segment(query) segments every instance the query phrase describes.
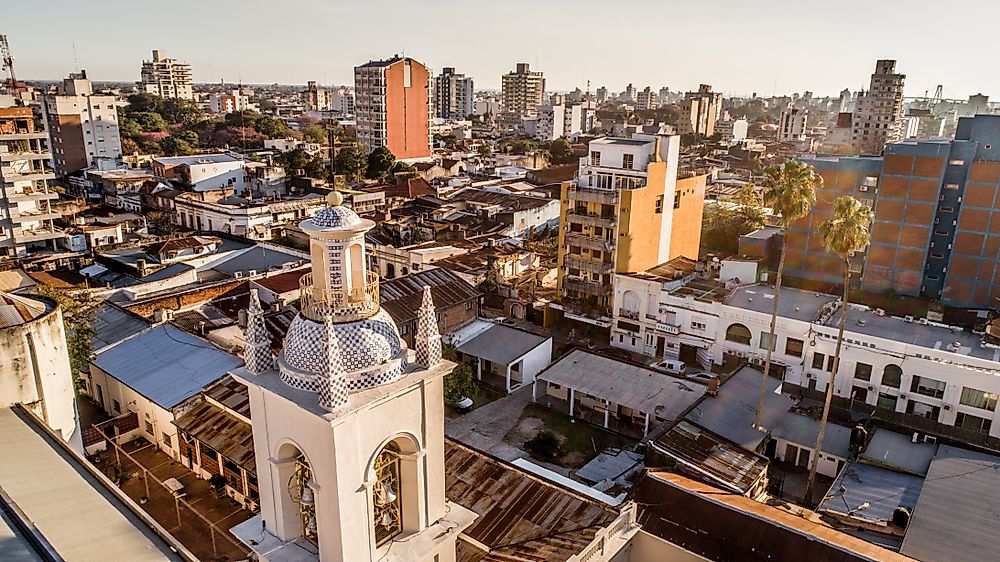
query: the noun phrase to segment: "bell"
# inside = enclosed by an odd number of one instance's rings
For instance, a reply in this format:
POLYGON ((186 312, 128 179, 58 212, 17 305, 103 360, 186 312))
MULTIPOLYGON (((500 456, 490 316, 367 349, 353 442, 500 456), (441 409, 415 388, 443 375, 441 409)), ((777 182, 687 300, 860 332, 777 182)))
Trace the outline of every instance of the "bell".
POLYGON ((384 482, 384 499, 385 503, 390 504, 396 502, 397 496, 393 484, 394 484, 393 480, 390 478, 384 482))
POLYGON ((314 534, 317 532, 317 525, 315 515, 314 513, 310 513, 307 522, 305 529, 307 533, 314 534))
POLYGON ((389 510, 385 510, 381 519, 382 526, 388 528, 392 527, 395 523, 395 519, 389 510))
POLYGON ((310 506, 315 504, 314 492, 308 485, 304 485, 302 491, 300 501, 300 505, 310 506))

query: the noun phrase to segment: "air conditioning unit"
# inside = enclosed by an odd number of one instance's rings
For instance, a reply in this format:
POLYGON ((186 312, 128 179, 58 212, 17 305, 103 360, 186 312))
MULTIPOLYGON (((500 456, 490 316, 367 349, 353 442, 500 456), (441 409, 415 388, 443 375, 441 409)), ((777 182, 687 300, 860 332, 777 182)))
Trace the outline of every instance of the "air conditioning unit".
POLYGON ((922 325, 928 325, 928 321, 927 318, 921 318, 917 321, 922 325))
POLYGON ((900 397, 899 398, 904 400, 907 399, 907 395, 903 394, 902 394, 898 396, 900 397))
POLYGON ((241 271, 235 271, 234 274, 234 278, 236 278, 238 279, 243 277, 243 272, 241 271))
POLYGON ((859 188, 859 191, 863 192, 867 192, 869 190, 869 186, 865 185, 861 185, 859 188))
POLYGON ((925 434, 924 439, 923 439, 925 443, 929 443, 933 444, 938 442, 936 436, 926 435, 925 434))
POLYGON ((915 322, 914 321, 914 317, 911 315, 906 315, 904 318, 904 322, 911 323, 915 322))
POLYGON ((867 388, 869 391, 873 391, 874 390, 874 386, 872 385, 868 385, 867 388))
POLYGON ((946 405, 943 406, 943 409, 947 411, 951 410, 951 406, 946 404, 946 405))

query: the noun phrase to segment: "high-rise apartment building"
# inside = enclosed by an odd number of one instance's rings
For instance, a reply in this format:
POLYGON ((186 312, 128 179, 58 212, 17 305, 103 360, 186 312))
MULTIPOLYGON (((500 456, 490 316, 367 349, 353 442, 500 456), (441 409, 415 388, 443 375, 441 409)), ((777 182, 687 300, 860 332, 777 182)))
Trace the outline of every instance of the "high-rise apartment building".
POLYGON ((308 81, 306 90, 304 93, 305 99, 305 103, 307 111, 328 111, 332 109, 331 93, 327 89, 320 87, 316 81, 308 81))
POLYGON ((345 115, 354 115, 355 111, 355 96, 353 91, 348 87, 341 86, 331 91, 331 109, 345 115))
POLYGON ((806 137, 808 122, 808 109, 788 105, 780 114, 777 135, 778 140, 783 142, 804 140, 806 137))
POLYGON ((235 112, 250 110, 258 110, 256 104, 251 103, 249 93, 241 87, 225 91, 215 92, 208 96, 208 107, 211 112, 222 115, 235 112))
POLYGON ((45 95, 41 104, 44 120, 51 140, 52 162, 56 173, 63 177, 89 167, 111 168, 122 152, 115 96, 94 94, 91 82, 87 77, 85 70, 64 79, 62 91, 45 95))
POLYGON ((145 92, 168 98, 194 99, 192 87, 192 74, 190 65, 172 58, 167 58, 165 52, 161 50, 152 50, 152 61, 142 61, 140 88, 145 92))
POLYGON ((466 119, 475 112, 474 101, 474 90, 473 79, 462 74, 455 73, 455 68, 445 67, 435 79, 434 84, 434 107, 436 116, 443 119, 466 119))
MULTIPOLYGON (((613 273, 642 271, 669 260, 672 250, 673 218, 680 202, 699 205, 695 186, 678 198, 677 173, 680 141, 678 136, 659 136, 636 134, 631 138, 602 138, 589 142, 589 155, 580 160, 578 179, 563 185, 558 258, 558 286, 563 313, 566 317, 606 327, 610 325, 613 273)), ((688 225, 692 235, 700 231, 699 225, 688 225)))
POLYGON ((627 103, 631 103, 636 101, 637 94, 637 90, 632 83, 629 83, 622 94, 622 101, 627 103))
POLYGON ((636 110, 646 110, 655 109, 657 106, 658 95, 648 86, 636 94, 636 110))
POLYGON ((871 78, 869 90, 858 96, 852 124, 852 143, 857 149, 867 153, 879 154, 885 144, 900 141, 904 136, 902 119, 904 115, 903 94, 905 75, 895 72, 896 60, 879 60, 876 64, 876 69, 871 78))
POLYGON ((55 241, 64 238, 64 233, 53 225, 53 220, 61 216, 50 208, 50 201, 58 199, 58 194, 49 190, 48 182, 56 177, 48 165, 53 156, 48 145, 48 135, 36 126, 33 109, 24 107, 0 108, 0 199, 0 257, 24 256, 41 247, 55 248, 55 241))
POLYGON ((380 146, 385 146, 399 159, 423 158, 431 155, 430 117, 431 113, 430 97, 431 75, 428 68, 416 60, 406 57, 396 56, 387 60, 371 61, 355 68, 355 103, 358 141, 369 152, 380 146))
POLYGON ((722 95, 712 91, 711 86, 706 84, 700 84, 698 92, 687 92, 680 105, 681 109, 681 114, 678 124, 678 130, 680 134, 696 134, 708 137, 714 134, 715 123, 721 118, 722 106, 722 95))
POLYGON ((537 108, 537 119, 534 137, 541 142, 551 141, 563 137, 570 137, 583 131, 585 112, 585 104, 551 103, 542 105, 537 108))
POLYGON ((537 107, 545 102, 545 81, 542 72, 531 71, 528 63, 517 63, 515 71, 502 76, 501 105, 504 122, 509 125, 520 125, 520 117, 530 117, 535 116, 537 107))
POLYGON ((811 158, 805 161, 815 166, 825 181, 812 214, 789 230, 786 269, 790 276, 838 284, 840 261, 823 250, 817 226, 829 216, 831 201, 841 194, 860 198, 875 210, 870 247, 852 259, 852 281, 866 290, 925 297, 950 306, 1000 309, 1000 193, 1000 114, 960 118, 955 140, 911 141, 888 144, 882 157, 811 158))
POLYGON ((599 105, 607 101, 609 95, 607 87, 602 86, 597 89, 596 94, 596 100, 599 105))

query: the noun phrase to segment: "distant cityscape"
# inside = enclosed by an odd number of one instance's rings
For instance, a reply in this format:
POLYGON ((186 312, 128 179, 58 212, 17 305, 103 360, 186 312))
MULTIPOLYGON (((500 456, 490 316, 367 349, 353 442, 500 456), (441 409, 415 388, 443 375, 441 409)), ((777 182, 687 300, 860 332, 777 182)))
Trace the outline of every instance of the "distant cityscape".
POLYGON ((161 560, 567 562, 878 560, 991 560, 1000 498, 1000 423, 994 428, 1000 379, 1000 104, 981 93, 949 100, 941 87, 920 97, 903 96, 909 60, 876 59, 837 95, 726 96, 710 85, 593 84, 553 93, 539 64, 512 61, 497 90, 483 90, 461 67, 430 68, 414 52, 355 62, 352 85, 194 83, 192 65, 157 48, 135 64, 136 82, 110 82, 77 67, 60 81, 23 80, 15 42, 0 37, 0 350, 0 512, 0 560, 161 560))

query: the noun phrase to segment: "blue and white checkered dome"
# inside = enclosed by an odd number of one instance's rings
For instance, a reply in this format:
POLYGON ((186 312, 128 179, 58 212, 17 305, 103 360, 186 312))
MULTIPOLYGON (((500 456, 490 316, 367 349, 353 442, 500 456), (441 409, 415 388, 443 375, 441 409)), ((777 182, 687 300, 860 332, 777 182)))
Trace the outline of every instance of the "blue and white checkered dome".
MULTIPOLYGON (((404 346, 394 322, 384 309, 367 319, 333 325, 340 348, 343 368, 348 374, 380 365, 385 363, 397 355, 404 346)), ((310 320, 299 314, 291 324, 287 333, 282 354, 285 362, 291 367, 299 371, 319 377, 323 376, 326 359, 324 347, 326 342, 325 328, 324 324, 310 320)))
POLYGON ((312 220, 315 225, 322 228, 335 228, 352 227, 359 224, 363 221, 354 211, 349 208, 341 206, 330 206, 321 210, 312 220))

